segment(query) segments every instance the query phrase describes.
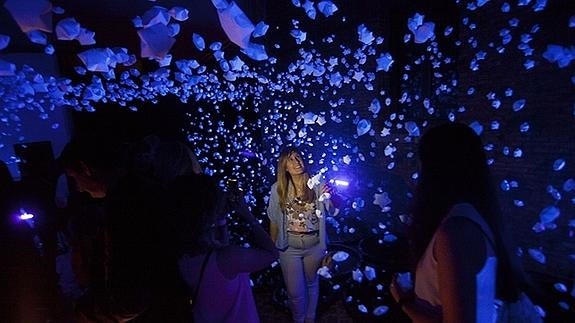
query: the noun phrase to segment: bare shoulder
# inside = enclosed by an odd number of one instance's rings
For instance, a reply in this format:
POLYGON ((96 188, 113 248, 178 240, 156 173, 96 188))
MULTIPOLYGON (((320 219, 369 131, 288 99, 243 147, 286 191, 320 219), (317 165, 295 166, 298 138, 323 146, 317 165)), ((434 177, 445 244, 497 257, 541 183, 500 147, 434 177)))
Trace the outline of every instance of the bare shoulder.
POLYGON ((450 211, 447 217, 440 226, 438 234, 446 238, 453 239, 464 240, 483 241, 484 234, 479 224, 477 224, 475 219, 482 217, 472 205, 465 203, 454 205, 450 211))
POLYGON ((460 240, 474 240, 483 241, 483 234, 481 228, 475 223, 471 220, 464 217, 458 216, 454 216, 443 222, 440 226, 438 230, 438 238, 442 237, 451 240, 455 239, 455 241, 460 240))
POLYGON ((434 248, 434 254, 436 258, 451 262, 463 262, 475 270, 480 270, 483 266, 486 260, 486 239, 479 225, 478 225, 471 220, 462 216, 451 216, 448 220, 443 222, 439 228, 437 233, 436 242, 434 248))

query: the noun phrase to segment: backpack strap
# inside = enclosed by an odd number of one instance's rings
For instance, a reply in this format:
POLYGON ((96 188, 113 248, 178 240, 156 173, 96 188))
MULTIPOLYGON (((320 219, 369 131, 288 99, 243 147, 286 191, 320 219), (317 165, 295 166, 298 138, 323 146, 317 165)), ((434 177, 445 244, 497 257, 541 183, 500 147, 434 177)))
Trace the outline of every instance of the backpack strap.
POLYGON ((192 298, 190 299, 190 303, 193 309, 196 299, 199 292, 199 290, 203 275, 205 271, 206 266, 210 257, 212 253, 213 249, 210 249, 206 256, 205 257, 203 262, 202 265, 199 278, 198 283, 194 291, 192 298))
POLYGON ((449 216, 446 220, 453 217, 463 217, 468 219, 480 227, 484 235, 494 249, 495 249, 495 241, 493 232, 485 220, 481 216, 478 212, 472 205, 466 203, 464 204, 458 204, 454 205, 450 211, 449 216))

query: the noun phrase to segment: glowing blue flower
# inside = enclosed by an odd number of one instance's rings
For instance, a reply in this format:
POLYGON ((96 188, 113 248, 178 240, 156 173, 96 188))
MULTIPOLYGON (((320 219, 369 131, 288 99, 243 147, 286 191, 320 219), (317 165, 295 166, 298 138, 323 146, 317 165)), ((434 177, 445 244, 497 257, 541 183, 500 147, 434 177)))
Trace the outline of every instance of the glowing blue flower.
POLYGON ((174 19, 178 21, 186 21, 189 17, 189 10, 183 7, 172 7, 168 12, 169 15, 174 19))
POLYGON ((559 217, 561 212, 560 211, 557 207, 553 206, 548 206, 541 210, 539 214, 539 218, 541 223, 546 224, 552 223, 553 222, 559 217))
POLYGON ((375 39, 372 32, 368 30, 366 26, 364 24, 360 24, 357 29, 358 37, 360 42, 366 45, 370 45, 375 39))
POLYGON ((532 248, 528 249, 528 253, 531 257, 534 260, 541 264, 545 264, 546 262, 546 258, 544 254, 539 249, 535 249, 532 248))
POLYGON ((338 9, 338 7, 331 1, 320 1, 317 5, 319 11, 326 17, 328 17, 334 14, 338 9))
POLYGON ((376 59, 377 65, 376 71, 385 70, 383 71, 388 72, 390 68, 394 61, 390 53, 382 53, 379 58, 376 59))
POLYGON ((358 122, 357 127, 357 135, 360 136, 364 135, 365 134, 371 130, 371 123, 370 121, 365 119, 362 119, 358 122))
POLYGON ((553 166, 553 170, 555 171, 559 171, 563 169, 565 167, 566 163, 564 159, 558 159, 554 161, 553 166))
POLYGON ((269 24, 268 26, 265 22, 261 21, 255 27, 253 32, 252 33, 252 37, 256 38, 259 37, 264 36, 267 32, 269 28, 269 24))

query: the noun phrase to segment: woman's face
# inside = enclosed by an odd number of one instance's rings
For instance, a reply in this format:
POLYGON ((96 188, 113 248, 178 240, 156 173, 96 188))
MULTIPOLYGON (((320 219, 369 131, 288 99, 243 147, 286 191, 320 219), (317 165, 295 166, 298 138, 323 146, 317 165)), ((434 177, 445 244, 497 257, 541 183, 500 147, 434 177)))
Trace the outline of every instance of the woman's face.
POLYGON ((300 175, 304 173, 305 171, 305 167, 302 156, 297 152, 291 152, 287 158, 286 167, 287 172, 292 176, 296 175, 300 175))
POLYGON ((83 166, 79 171, 71 169, 66 170, 66 174, 73 179, 79 192, 86 192, 90 194, 93 198, 104 198, 106 195, 106 187, 103 182, 103 181, 95 179, 87 166, 83 166))

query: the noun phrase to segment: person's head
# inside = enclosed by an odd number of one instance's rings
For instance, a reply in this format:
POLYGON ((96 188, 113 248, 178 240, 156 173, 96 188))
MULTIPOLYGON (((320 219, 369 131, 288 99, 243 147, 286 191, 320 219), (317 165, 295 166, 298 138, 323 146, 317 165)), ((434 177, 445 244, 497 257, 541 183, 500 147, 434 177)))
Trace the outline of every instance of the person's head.
POLYGON ((132 143, 129 147, 128 160, 127 167, 135 173, 145 176, 151 176, 153 168, 153 158, 156 148, 160 142, 160 138, 154 135, 148 135, 143 138, 132 143))
POLYGON ((173 226, 176 232, 176 237, 183 249, 196 249, 208 246, 216 246, 222 243, 221 239, 227 239, 221 236, 222 226, 226 215, 225 210, 225 196, 216 183, 212 178, 204 174, 189 174, 191 175, 179 176, 173 181, 169 187, 170 203, 169 207, 172 211, 173 217, 173 226))
POLYGON ((302 180, 297 182, 304 187, 300 187, 306 193, 306 200, 310 200, 313 199, 313 192, 307 186, 308 175, 303 157, 300 151, 296 148, 292 146, 288 146, 281 151, 278 162, 277 173, 277 184, 280 203, 280 207, 284 208, 286 203, 289 189, 295 185, 293 178, 296 177, 301 176, 302 180))
POLYGON ((495 216, 492 209, 497 205, 491 186, 489 171, 482 143, 478 135, 468 126, 458 123, 448 123, 430 129, 421 138, 418 149, 420 172, 419 180, 415 198, 414 213, 414 235, 417 243, 415 247, 417 256, 421 255, 435 231, 452 206, 458 203, 470 203, 490 222, 489 217, 495 216))
POLYGON ((420 178, 420 186, 424 188, 431 186, 444 189, 440 192, 433 190, 444 197, 452 204, 459 202, 473 202, 484 197, 490 178, 486 157, 480 137, 468 126, 458 123, 447 123, 431 129, 423 135, 419 144, 420 178))
POLYGON ((102 198, 106 196, 110 179, 113 176, 117 176, 122 163, 121 154, 121 147, 119 144, 100 140, 78 140, 76 139, 71 141, 65 146, 60 155, 58 161, 68 176, 72 178, 78 190, 82 192, 87 192, 94 198, 102 198))
POLYGON ((306 170, 302 154, 296 148, 292 147, 288 147, 282 151, 280 155, 279 160, 278 174, 280 173, 279 171, 287 176, 288 175, 291 177, 303 174, 306 170))
POLYGON ((154 178, 164 185, 168 185, 172 181, 178 176, 193 174, 199 174, 203 172, 200 165, 192 150, 185 144, 179 141, 166 141, 157 144, 152 158, 152 171, 154 178))
POLYGON ((288 146, 281 151, 278 161, 277 176, 278 182, 280 182, 292 180, 292 177, 305 174, 306 172, 305 162, 301 153, 298 149, 292 146, 288 146))

